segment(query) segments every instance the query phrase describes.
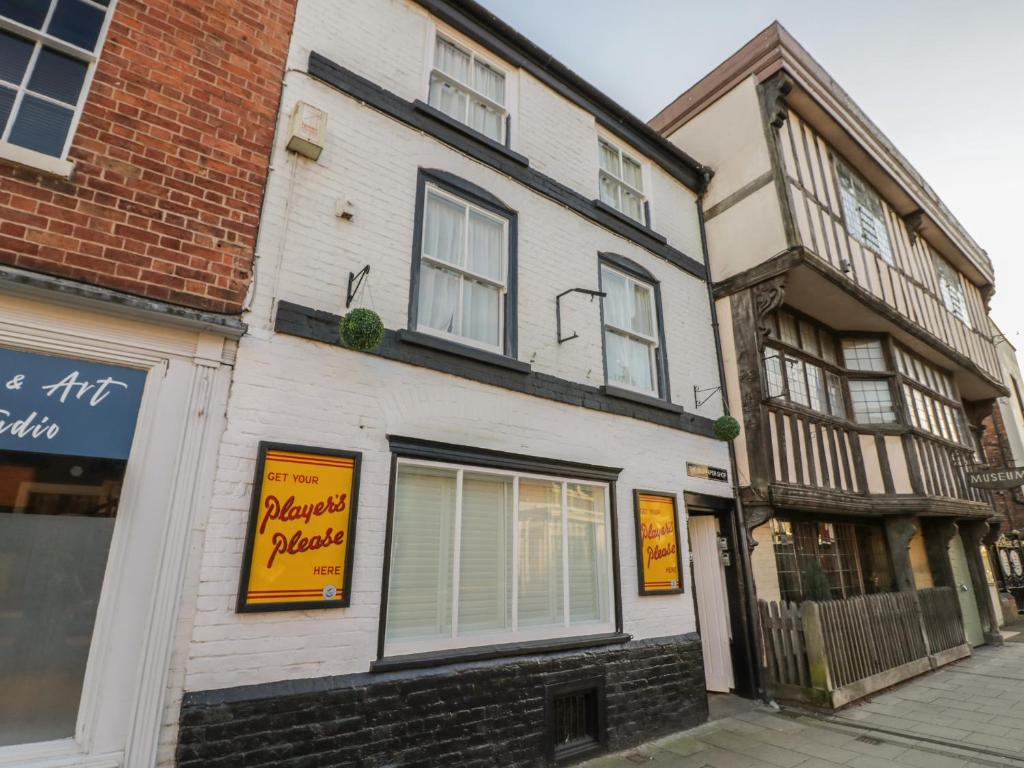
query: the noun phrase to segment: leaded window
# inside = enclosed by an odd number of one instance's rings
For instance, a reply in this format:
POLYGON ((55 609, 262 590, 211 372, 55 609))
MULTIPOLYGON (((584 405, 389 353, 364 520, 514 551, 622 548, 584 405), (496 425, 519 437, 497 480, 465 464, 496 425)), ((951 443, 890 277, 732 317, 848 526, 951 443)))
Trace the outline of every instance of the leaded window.
POLYGON ((863 245, 877 253, 890 265, 894 262, 882 204, 879 197, 873 189, 844 163, 837 159, 836 166, 846 227, 849 233, 863 245))

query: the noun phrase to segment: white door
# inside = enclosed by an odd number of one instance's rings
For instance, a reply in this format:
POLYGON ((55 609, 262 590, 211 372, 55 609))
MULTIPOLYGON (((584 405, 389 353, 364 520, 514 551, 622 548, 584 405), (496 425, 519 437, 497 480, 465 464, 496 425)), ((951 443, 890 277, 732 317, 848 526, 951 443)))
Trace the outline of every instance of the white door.
POLYGON ((734 684, 730 645, 731 634, 728 616, 728 604, 724 569, 718 544, 717 518, 712 515, 689 516, 688 526, 693 562, 694 580, 707 689, 716 692, 729 692, 734 684))

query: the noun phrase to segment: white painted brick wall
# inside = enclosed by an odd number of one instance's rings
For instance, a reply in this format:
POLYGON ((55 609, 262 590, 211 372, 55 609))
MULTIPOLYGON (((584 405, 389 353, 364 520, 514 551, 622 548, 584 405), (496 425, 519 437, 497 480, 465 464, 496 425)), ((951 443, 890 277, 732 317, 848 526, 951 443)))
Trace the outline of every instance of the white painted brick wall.
MULTIPOLYGON (((435 28, 472 48, 506 72, 506 99, 512 119, 511 147, 529 158, 533 167, 591 199, 598 198, 598 129, 593 116, 565 99, 527 72, 518 69, 439 22, 420 6, 410 0, 301 0, 298 5, 288 67, 305 72, 310 52, 315 51, 409 101, 426 99, 435 28), (386 52, 382 40, 387 40, 386 52)), ((651 183, 649 191, 654 228, 667 238, 670 244, 699 261, 702 257, 697 222, 696 195, 649 161, 645 162, 651 183)), ((615 140, 635 156, 642 158, 644 154, 615 140)))
MULTIPOLYGON (((728 495, 729 486, 686 476, 686 460, 728 467, 726 445, 676 430, 489 387, 449 375, 271 332, 273 301, 283 299, 341 313, 348 273, 370 263, 372 272, 356 304, 376 308, 390 329, 406 326, 417 166, 441 168, 484 187, 519 212, 519 351, 537 370, 593 386, 603 383, 598 304, 576 295, 565 304, 565 328, 581 337, 562 346, 555 343, 554 295, 570 287, 597 288, 597 251, 615 251, 644 265, 662 281, 672 398, 692 411, 692 387, 719 383, 705 285, 653 255, 509 179, 299 73, 288 74, 282 108, 287 115, 296 100, 307 100, 329 112, 329 145, 317 164, 284 153, 285 136, 278 135, 261 228, 249 334, 241 340, 202 555, 195 576, 195 600, 184 613, 192 627, 183 662, 172 671, 169 714, 181 690, 197 690, 366 671, 376 652, 390 458, 385 435, 391 433, 566 460, 624 467, 616 496, 624 630, 639 638, 694 631, 692 594, 639 598, 631 505, 634 487, 728 495), (262 439, 363 451, 352 607, 338 610, 239 615, 234 612, 257 446, 262 439), (341 195, 353 199, 356 219, 346 223, 334 217, 334 200, 341 195)), ((292 44, 291 66, 304 68, 309 49, 316 49, 407 98, 418 98, 429 23, 425 15, 402 0, 360 0, 340 6, 326 0, 302 0, 292 44)), ((593 147, 597 129, 568 103, 560 113, 551 93, 533 83, 520 89, 537 133, 568 142, 565 150, 536 150, 558 178, 581 184, 592 170, 580 169, 584 150, 574 160, 568 148, 593 147), (591 132, 573 140, 554 136, 585 128, 591 132)), ((698 243, 692 194, 655 175, 654 192, 678 203, 681 211, 659 213, 662 230, 682 242, 698 243)), ((714 418, 722 411, 716 397, 700 413, 714 418)))

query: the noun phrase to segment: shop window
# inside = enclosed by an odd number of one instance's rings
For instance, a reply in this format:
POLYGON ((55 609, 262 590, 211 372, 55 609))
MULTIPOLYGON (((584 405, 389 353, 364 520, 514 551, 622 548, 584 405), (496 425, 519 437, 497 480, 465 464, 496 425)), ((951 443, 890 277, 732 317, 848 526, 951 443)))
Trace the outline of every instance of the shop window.
POLYGON ((837 159, 836 167, 846 228, 849 234, 865 246, 878 254, 890 265, 894 263, 881 200, 873 189, 844 163, 837 159))
POLYGON ((435 48, 428 95, 428 104, 496 142, 505 143, 508 111, 506 107, 506 77, 503 71, 486 61, 474 52, 439 34, 435 38, 435 48))
POLYGON ((600 281, 601 289, 606 294, 602 303, 604 327, 604 347, 606 378, 608 384, 656 397, 662 394, 661 378, 664 370, 664 347, 659 320, 660 313, 658 285, 650 279, 641 279, 640 275, 604 263, 601 267, 600 281))
POLYGON ((775 518, 772 522, 772 538, 782 599, 790 601, 840 599, 865 594, 892 591, 892 575, 884 535, 880 526, 808 520, 788 520, 775 518))
POLYGON ((83 108, 88 87, 100 50, 109 12, 108 3, 91 0, 38 0, 34 2, 0 2, 0 141, 57 158, 65 157, 76 124, 83 108))
POLYGON ((486 193, 446 174, 434 180, 424 171, 421 175, 422 195, 420 233, 414 260, 414 278, 412 323, 416 330, 488 351, 515 356, 514 282, 513 212, 501 207, 486 193))
POLYGON ((0 349, 0 366, 7 382, 0 411, 0 707, 0 747, 74 737, 92 637, 145 376, 141 371, 0 349))
POLYGON ((639 161, 606 140, 599 139, 599 196, 601 201, 642 224, 647 224, 645 212, 645 198, 643 190, 642 165, 639 161))
POLYGON ((402 459, 396 473, 386 627, 386 652, 390 655, 613 631, 612 560, 608 485, 402 459))

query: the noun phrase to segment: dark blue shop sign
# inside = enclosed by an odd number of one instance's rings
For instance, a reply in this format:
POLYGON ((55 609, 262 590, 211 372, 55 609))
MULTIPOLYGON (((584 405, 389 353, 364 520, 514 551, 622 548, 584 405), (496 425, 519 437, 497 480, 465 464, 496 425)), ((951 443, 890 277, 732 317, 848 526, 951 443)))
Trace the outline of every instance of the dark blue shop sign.
POLYGON ((0 349, 0 449, 119 459, 128 459, 146 376, 144 371, 65 358, 4 349, 0 349))

